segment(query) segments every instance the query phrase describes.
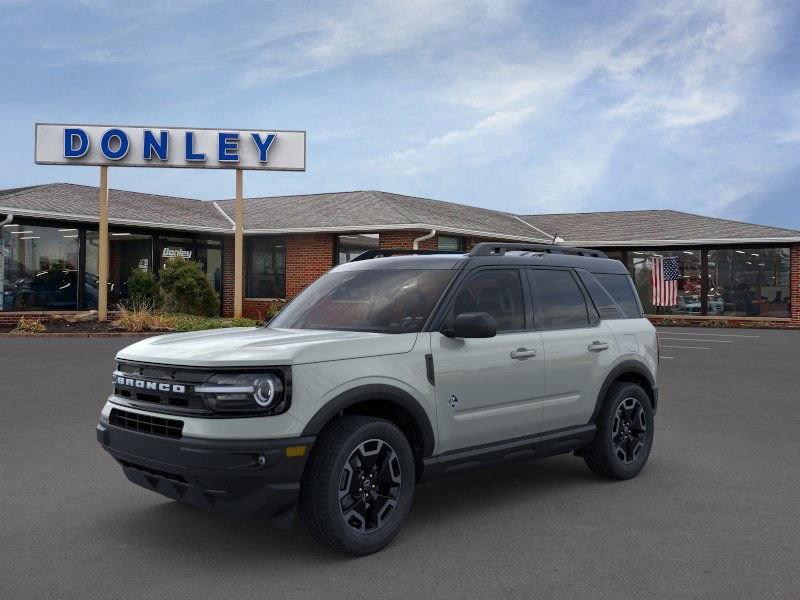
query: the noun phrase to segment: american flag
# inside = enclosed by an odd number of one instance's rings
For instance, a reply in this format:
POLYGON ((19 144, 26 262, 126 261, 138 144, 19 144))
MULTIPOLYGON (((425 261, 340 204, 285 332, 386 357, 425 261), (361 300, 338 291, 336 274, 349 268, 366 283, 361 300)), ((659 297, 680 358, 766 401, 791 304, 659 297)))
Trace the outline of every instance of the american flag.
POLYGON ((677 287, 679 276, 678 262, 676 257, 652 257, 651 282, 652 280, 652 304, 655 306, 673 306, 677 305, 677 287))

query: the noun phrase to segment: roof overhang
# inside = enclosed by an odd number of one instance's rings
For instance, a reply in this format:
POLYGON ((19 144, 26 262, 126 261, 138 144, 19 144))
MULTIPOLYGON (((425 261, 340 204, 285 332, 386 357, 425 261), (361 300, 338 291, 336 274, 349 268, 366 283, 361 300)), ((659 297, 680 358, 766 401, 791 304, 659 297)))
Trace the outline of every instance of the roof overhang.
POLYGON ((655 246, 659 247, 674 246, 726 245, 763 244, 796 243, 800 242, 800 236, 789 236, 783 237, 729 238, 676 239, 662 240, 573 240, 565 240, 564 245, 572 245, 586 247, 648 247, 655 246))
MULTIPOLYGON (((219 228, 195 225, 164 223, 140 220, 122 219, 110 217, 109 224, 140 227, 145 227, 168 230, 175 230, 196 231, 220 233, 230 233, 233 231, 228 228, 219 228)), ((96 223, 100 220, 97 216, 47 211, 42 211, 5 207, 0 206, 0 212, 12 214, 16 216, 23 216, 56 220, 75 221, 92 223, 96 223)))

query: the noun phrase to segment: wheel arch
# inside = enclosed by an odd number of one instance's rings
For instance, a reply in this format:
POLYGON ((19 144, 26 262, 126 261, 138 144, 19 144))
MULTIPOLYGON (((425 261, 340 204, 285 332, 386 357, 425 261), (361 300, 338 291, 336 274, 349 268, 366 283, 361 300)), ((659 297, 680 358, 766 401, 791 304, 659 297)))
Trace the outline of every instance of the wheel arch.
POLYGON ((434 428, 427 414, 419 402, 406 391, 386 384, 366 384, 343 392, 329 401, 313 416, 304 429, 302 435, 317 435, 337 416, 345 414, 357 414, 383 418, 395 424, 407 437, 414 453, 418 476, 422 473, 423 459, 432 456, 435 444, 434 428))
POLYGON ((595 408, 590 419, 590 423, 594 423, 596 420, 608 391, 614 383, 621 382, 629 382, 638 384, 644 389, 648 396, 654 414, 657 410, 658 398, 658 392, 655 380, 647 366, 638 361, 628 360, 620 363, 613 368, 609 373, 603 383, 598 394, 595 408))

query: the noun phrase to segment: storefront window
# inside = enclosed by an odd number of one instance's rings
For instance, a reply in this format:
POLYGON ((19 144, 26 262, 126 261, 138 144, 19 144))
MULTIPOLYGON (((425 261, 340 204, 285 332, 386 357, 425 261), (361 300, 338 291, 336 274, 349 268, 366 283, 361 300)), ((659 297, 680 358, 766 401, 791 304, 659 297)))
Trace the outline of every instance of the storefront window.
POLYGON ((639 296, 646 314, 669 314, 700 315, 702 307, 701 299, 702 293, 701 250, 672 250, 634 251, 629 254, 632 261, 634 279, 639 296))
POLYGON ((709 292, 708 313, 731 316, 789 318, 790 314, 789 302, 790 292, 789 284, 790 276, 790 253, 788 248, 727 248, 708 250, 708 288, 709 292))
MULTIPOLYGON (((109 259, 108 306, 114 308, 129 298, 128 279, 133 271, 140 270, 153 273, 153 239, 151 235, 120 231, 111 231, 109 235, 109 259)), ((97 231, 86 231, 85 273, 84 284, 85 303, 87 307, 93 309, 97 307, 98 285, 99 235, 97 231)))
POLYGON ((77 310, 78 295, 79 233, 77 229, 10 224, 2 227, 2 252, 0 290, 3 310, 77 310))
POLYGON ((247 268, 246 289, 248 298, 285 298, 285 242, 283 238, 277 237, 256 237, 247 239, 247 268))
POLYGON ((379 234, 354 234, 350 235, 340 235, 337 239, 337 264, 344 264, 367 250, 377 249, 380 247, 379 238, 379 234))
POLYGON ((206 275, 207 278, 216 292, 221 298, 222 290, 222 243, 217 240, 205 240, 197 242, 197 259, 206 275))

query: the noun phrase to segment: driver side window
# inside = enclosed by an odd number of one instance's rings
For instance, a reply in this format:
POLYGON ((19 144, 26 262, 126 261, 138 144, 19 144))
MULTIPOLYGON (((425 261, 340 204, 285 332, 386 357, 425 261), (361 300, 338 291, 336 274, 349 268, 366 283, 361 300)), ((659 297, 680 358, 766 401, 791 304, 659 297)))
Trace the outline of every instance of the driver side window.
POLYGON ((450 322, 461 313, 474 312, 486 312, 496 320, 498 332, 521 330, 525 328, 524 305, 521 281, 519 271, 515 269, 490 269, 477 273, 464 282, 456 297, 452 312, 449 317, 450 322))

